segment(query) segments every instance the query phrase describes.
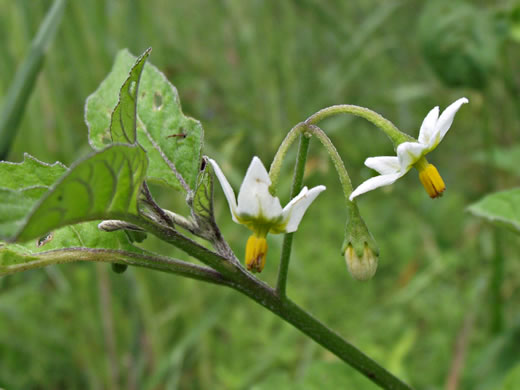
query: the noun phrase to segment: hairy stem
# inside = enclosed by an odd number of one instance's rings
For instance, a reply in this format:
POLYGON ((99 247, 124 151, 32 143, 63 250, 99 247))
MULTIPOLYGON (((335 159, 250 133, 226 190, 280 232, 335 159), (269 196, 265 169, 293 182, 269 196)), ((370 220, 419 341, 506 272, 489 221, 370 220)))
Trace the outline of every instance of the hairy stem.
POLYGON ((41 268, 49 265, 69 263, 84 261, 115 263, 143 267, 179 275, 215 284, 222 284, 226 285, 230 282, 216 271, 207 267, 204 267, 178 260, 156 255, 142 254, 119 250, 79 248, 66 248, 29 255, 31 258, 27 262, 4 267, 0 269, 0 276, 6 275, 28 270, 41 268))
POLYGON ((401 142, 412 141, 416 141, 414 138, 402 132, 391 122, 379 114, 367 108, 354 105, 343 104, 341 105, 334 105, 321 110, 314 114, 306 120, 306 124, 316 124, 326 118, 339 114, 350 114, 361 117, 371 122, 384 132, 392 142, 395 149, 401 142))
MULTIPOLYGON (((310 139, 307 135, 301 133, 298 154, 293 177, 293 180, 290 199, 296 197, 301 190, 302 186, 306 160, 309 147, 310 139)), ((290 257, 291 253, 293 237, 293 233, 288 233, 284 235, 277 282, 277 292, 281 298, 285 298, 286 294, 286 287, 290 257)))

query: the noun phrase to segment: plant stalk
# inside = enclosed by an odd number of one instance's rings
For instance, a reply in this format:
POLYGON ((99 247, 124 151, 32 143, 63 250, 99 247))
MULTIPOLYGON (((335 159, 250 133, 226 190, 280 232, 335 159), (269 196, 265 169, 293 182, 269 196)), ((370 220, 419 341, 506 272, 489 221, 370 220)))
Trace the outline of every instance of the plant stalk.
POLYGON ((176 231, 164 229, 150 221, 142 220, 140 224, 137 219, 130 222, 139 225, 162 240, 170 243, 218 271, 228 282, 222 283, 241 292, 297 328, 357 370, 364 374, 369 379, 385 389, 411 390, 410 386, 400 380, 336 333, 331 330, 293 302, 286 298, 281 298, 275 290, 240 266, 181 235, 176 231))
MULTIPOLYGON (((305 134, 301 134, 300 139, 297 159, 293 176, 293 180, 290 199, 292 199, 297 196, 301 190, 302 186, 305 167, 310 140, 310 137, 305 134)), ((286 286, 288 274, 288 270, 292 246, 293 236, 294 233, 286 233, 284 236, 280 261, 276 290, 279 296, 283 299, 286 297, 286 286)))

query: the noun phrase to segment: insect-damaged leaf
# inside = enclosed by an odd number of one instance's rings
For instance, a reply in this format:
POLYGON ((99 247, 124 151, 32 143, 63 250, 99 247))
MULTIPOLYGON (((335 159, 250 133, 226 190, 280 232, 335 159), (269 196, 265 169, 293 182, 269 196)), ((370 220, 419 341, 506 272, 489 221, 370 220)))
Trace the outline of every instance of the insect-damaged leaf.
MULTIPOLYGON (((150 163, 146 180, 169 186, 178 189, 183 189, 182 180, 190 188, 195 188, 197 176, 199 171, 200 157, 203 135, 203 130, 200 122, 184 115, 182 111, 177 91, 174 87, 159 70, 148 62, 144 65, 144 69, 139 84, 139 89, 137 105, 137 141, 147 152, 150 163), (171 167, 175 168, 177 176, 172 172, 171 167)), ((112 142, 110 128, 112 110, 117 102, 118 91, 125 80, 124 76, 135 62, 135 57, 126 50, 122 50, 117 56, 111 72, 98 88, 87 100, 85 116, 89 131, 89 141, 94 148, 99 149, 112 142)))

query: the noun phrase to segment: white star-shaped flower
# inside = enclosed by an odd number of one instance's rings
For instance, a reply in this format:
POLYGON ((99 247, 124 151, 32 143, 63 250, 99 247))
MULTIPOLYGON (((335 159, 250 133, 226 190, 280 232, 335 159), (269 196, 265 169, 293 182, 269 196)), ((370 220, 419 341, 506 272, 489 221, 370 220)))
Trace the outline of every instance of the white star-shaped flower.
POLYGON ((377 171, 380 175, 371 178, 364 182, 353 191, 349 198, 351 200, 362 194, 380 187, 392 184, 398 179, 403 176, 414 166, 419 172, 419 177, 430 197, 434 198, 440 196, 446 188, 444 183, 436 168, 426 160, 425 155, 435 149, 446 134, 453 122, 455 114, 463 104, 468 103, 468 99, 464 97, 459 99, 446 108, 439 117, 439 106, 433 108, 424 119, 420 129, 418 141, 401 143, 397 148, 397 156, 384 156, 367 158, 365 162, 366 166, 377 171))
POLYGON ((322 185, 310 189, 306 187, 282 209, 279 199, 269 192, 271 181, 267 171, 259 158, 255 156, 250 164, 239 191, 238 202, 231 186, 217 163, 213 160, 209 159, 226 196, 232 216, 233 221, 244 225, 253 231, 246 245, 246 267, 253 272, 261 272, 264 266, 267 250, 267 243, 265 238, 268 233, 290 233, 296 231, 306 210, 315 199, 326 187, 322 185))

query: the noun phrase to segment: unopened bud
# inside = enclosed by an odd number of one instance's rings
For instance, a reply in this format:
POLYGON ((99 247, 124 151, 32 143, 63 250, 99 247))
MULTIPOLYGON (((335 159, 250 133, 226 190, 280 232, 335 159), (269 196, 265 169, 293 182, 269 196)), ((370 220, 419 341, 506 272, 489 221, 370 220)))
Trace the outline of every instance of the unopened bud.
POLYGON ((364 281, 371 279, 374 275, 377 269, 379 251, 376 243, 359 213, 358 206, 354 203, 350 205, 346 226, 345 237, 342 249, 342 254, 344 255, 349 273, 357 280, 364 281))
POLYGON ((348 270, 352 276, 356 279, 361 281, 365 281, 371 279, 374 275, 377 269, 378 263, 378 256, 365 244, 362 256, 358 256, 352 245, 348 246, 344 254, 348 270))
POLYGON ((98 224, 98 229, 103 231, 110 232, 120 230, 143 231, 143 229, 137 226, 127 222, 119 220, 105 220, 98 224))

